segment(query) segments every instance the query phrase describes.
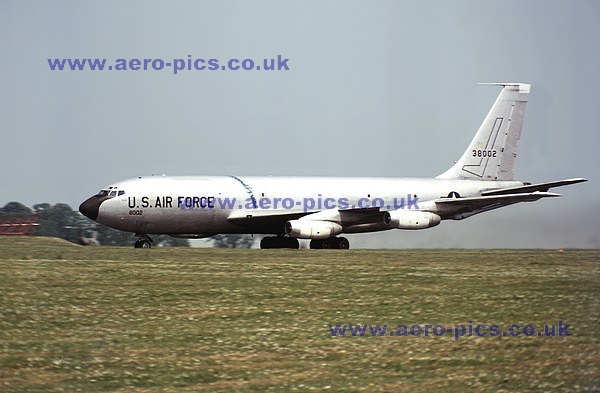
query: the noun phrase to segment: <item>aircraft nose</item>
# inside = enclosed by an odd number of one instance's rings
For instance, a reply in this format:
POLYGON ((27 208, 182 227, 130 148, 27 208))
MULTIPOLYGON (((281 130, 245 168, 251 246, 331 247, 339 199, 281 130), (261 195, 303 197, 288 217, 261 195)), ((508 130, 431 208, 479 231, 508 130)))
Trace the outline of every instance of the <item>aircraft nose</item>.
POLYGON ((109 198, 105 196, 94 195, 82 203, 79 207, 79 211, 84 215, 92 220, 96 220, 98 216, 100 204, 109 198))

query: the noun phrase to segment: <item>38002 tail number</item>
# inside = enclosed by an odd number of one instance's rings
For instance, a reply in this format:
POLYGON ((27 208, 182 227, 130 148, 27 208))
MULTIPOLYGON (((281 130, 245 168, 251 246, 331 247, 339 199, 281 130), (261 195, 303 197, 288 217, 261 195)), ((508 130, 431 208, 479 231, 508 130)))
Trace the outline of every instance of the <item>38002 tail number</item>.
POLYGON ((473 151, 472 149, 473 157, 496 157, 497 153, 497 151, 495 150, 488 150, 474 149, 473 151))

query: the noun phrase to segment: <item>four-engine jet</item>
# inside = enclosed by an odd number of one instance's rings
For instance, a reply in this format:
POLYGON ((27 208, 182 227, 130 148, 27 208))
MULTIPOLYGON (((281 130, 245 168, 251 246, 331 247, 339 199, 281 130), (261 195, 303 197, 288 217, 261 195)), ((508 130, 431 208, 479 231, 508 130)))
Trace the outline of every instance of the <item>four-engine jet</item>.
POLYGON ((461 220, 476 214, 521 202, 529 202, 560 195, 548 192, 550 188, 587 181, 583 177, 535 184, 513 180, 516 157, 530 85, 521 83, 495 83, 503 88, 466 151, 452 167, 435 178, 376 178, 203 176, 144 176, 111 184, 81 204, 79 211, 91 219, 110 227, 135 233, 138 239, 134 247, 149 248, 152 242, 150 234, 168 234, 175 237, 198 238, 221 234, 268 234, 261 240, 261 248, 299 248, 298 239, 311 239, 310 247, 348 249, 349 241, 339 234, 372 232, 393 229, 415 230, 434 227, 444 220, 461 220))

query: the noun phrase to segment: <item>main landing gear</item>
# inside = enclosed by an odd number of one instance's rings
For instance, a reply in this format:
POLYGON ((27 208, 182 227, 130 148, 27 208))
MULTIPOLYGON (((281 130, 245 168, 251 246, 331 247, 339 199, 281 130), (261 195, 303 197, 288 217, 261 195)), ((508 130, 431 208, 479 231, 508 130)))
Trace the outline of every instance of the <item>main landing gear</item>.
MULTIPOLYGON (((260 247, 262 249, 279 249, 283 248, 292 249, 299 249, 299 244, 298 239, 290 237, 278 236, 272 236, 270 237, 265 237, 261 240, 260 247)), ((349 241, 343 237, 333 237, 327 239, 311 240, 310 245, 310 249, 349 249, 349 241)))
POLYGON ((299 249, 299 244, 298 239, 290 237, 279 236, 275 237, 265 237, 261 240, 260 247, 262 249, 278 249, 282 248, 295 249, 299 249))
POLYGON ((326 239, 319 239, 311 240, 310 245, 310 249, 350 249, 349 242, 345 237, 334 237, 326 239))
POLYGON ((147 234, 135 234, 138 238, 134 245, 135 248, 151 248, 151 244, 153 243, 152 237, 151 239, 147 234))

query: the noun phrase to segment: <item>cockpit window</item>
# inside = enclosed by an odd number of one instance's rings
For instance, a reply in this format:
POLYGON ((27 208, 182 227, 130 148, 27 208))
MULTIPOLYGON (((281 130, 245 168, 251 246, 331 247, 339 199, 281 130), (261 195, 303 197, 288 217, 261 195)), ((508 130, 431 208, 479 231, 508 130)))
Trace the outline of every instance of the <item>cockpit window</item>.
POLYGON ((112 197, 120 196, 125 194, 125 190, 118 190, 118 187, 108 187, 108 189, 102 189, 98 194, 98 196, 103 197, 109 196, 112 197))

